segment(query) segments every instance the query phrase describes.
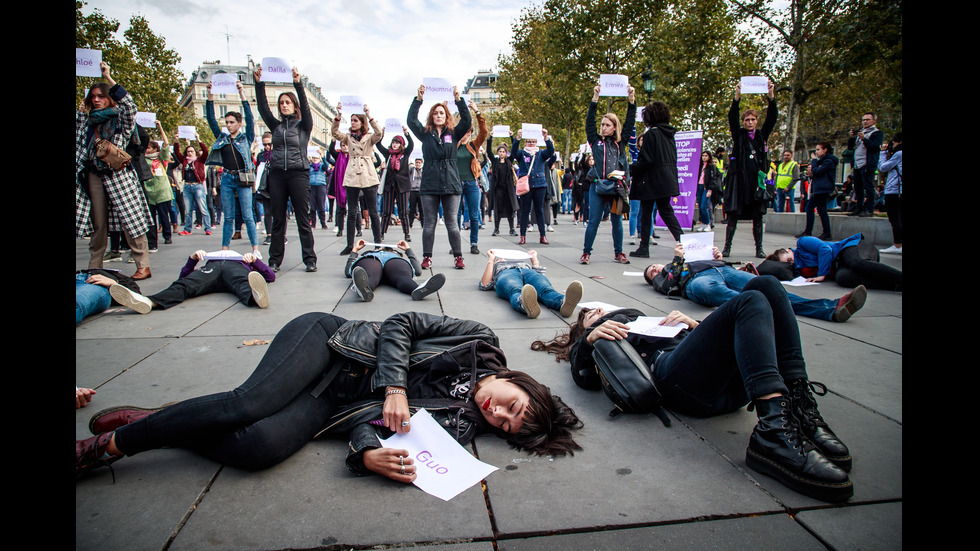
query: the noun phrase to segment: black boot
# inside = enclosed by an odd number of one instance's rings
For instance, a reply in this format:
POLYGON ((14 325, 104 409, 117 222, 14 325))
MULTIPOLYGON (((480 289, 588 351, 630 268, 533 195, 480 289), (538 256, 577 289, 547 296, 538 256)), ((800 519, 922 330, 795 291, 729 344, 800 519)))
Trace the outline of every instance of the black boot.
POLYGON ((821 454, 801 433, 797 420, 793 414, 792 400, 787 396, 780 396, 771 399, 754 401, 759 421, 752 434, 746 453, 746 463, 751 469, 775 478, 787 487, 804 495, 827 502, 842 502, 853 496, 853 485, 846 473, 821 454))
POLYGON ((755 243, 756 249, 756 257, 762 259, 766 258, 766 255, 763 249, 763 226, 761 222, 753 222, 753 235, 755 243))
POLYGON ((826 387, 821 383, 800 379, 789 383, 790 394, 794 408, 794 413, 800 422, 801 431, 817 448, 825 457, 844 470, 850 472, 852 465, 852 459, 848 448, 835 434, 828 426, 819 412, 813 393, 822 396, 826 394, 826 387))
POLYGON ((736 227, 735 225, 729 224, 726 228, 726 235, 725 244, 722 253, 722 257, 729 257, 732 243, 736 227))
POLYGON ((644 258, 650 258, 649 249, 649 239, 644 236, 641 240, 640 244, 637 250, 630 252, 629 256, 633 257, 644 258))

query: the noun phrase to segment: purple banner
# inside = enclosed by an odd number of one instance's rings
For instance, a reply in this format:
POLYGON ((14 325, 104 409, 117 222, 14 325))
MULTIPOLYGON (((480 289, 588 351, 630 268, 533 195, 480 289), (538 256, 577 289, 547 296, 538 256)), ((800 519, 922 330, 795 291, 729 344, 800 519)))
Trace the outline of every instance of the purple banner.
MULTIPOLYGON (((680 132, 675 135, 675 142, 677 150, 677 161, 679 188, 680 194, 670 199, 675 214, 682 228, 691 228, 693 223, 696 199, 696 191, 699 172, 699 164, 702 146, 703 131, 696 131, 680 132)), ((658 212, 655 225, 659 227, 666 227, 658 212)))

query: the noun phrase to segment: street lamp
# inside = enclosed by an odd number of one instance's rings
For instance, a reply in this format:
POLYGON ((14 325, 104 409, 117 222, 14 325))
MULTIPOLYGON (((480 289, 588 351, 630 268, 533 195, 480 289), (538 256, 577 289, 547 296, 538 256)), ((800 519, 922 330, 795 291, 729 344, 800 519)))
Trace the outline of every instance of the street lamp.
POLYGON ((643 84, 643 88, 647 98, 647 103, 649 104, 651 100, 651 96, 655 89, 655 83, 654 76, 649 68, 644 70, 642 74, 643 84))

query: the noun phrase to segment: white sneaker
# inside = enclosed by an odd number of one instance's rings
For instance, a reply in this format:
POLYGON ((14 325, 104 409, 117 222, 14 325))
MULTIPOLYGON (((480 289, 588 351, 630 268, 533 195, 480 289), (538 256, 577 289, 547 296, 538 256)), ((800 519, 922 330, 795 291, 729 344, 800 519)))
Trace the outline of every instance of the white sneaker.
POLYGON ((267 283, 263 276, 257 272, 253 271, 248 274, 248 282, 252 292, 252 296, 259 308, 263 309, 268 308, 270 303, 267 283))
POLYGON ((547 232, 553 232, 555 231, 551 225, 547 225, 546 228, 547 232))
POLYGON ((260 260, 264 259, 263 258, 260 251, 256 250, 253 250, 252 253, 254 257, 260 260))
POLYGON ((893 245, 885 249, 880 250, 880 253, 891 254, 902 254, 902 249, 901 247, 897 247, 893 245))
POLYGON ((635 245, 636 243, 635 236, 630 235, 630 245, 635 245))
POLYGON ((109 289, 110 295, 116 302, 141 314, 147 314, 151 311, 153 303, 146 297, 140 294, 134 292, 122 285, 118 284, 113 284, 109 289))

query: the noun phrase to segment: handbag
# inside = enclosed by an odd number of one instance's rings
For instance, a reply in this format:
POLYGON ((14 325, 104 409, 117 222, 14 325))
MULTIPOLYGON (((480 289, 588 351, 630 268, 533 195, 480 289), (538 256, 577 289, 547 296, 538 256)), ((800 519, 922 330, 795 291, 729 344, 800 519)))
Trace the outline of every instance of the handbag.
POLYGON ((655 413, 667 427, 672 423, 662 408, 663 399, 654 382, 650 370, 632 345, 624 339, 612 340, 599 338, 595 343, 592 356, 596 363, 603 391, 616 406, 608 415, 613 418, 623 413, 655 413))
POLYGON ((766 174, 759 170, 758 177, 758 187, 756 188, 754 197, 757 202, 763 202, 768 203, 776 197, 775 186, 770 186, 765 183, 766 179, 766 174))
POLYGON ((519 178, 518 179, 515 187, 517 196, 522 196, 530 191, 529 176, 532 171, 534 162, 538 156, 535 154, 528 169, 528 174, 519 178))
POLYGON ((619 189, 622 185, 622 182, 608 179, 600 179, 595 182, 596 195, 607 196, 620 195, 619 189))
POLYGON ((130 164, 132 159, 131 155, 108 140, 97 138, 95 144, 95 149, 96 157, 110 167, 114 171, 122 170, 130 164))

